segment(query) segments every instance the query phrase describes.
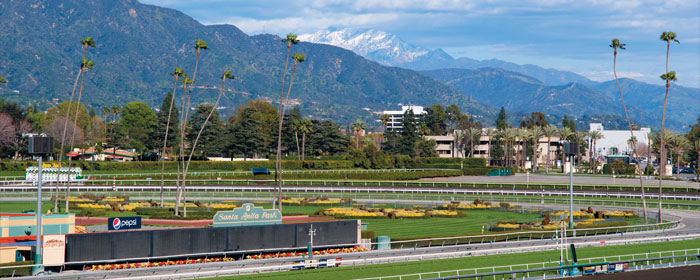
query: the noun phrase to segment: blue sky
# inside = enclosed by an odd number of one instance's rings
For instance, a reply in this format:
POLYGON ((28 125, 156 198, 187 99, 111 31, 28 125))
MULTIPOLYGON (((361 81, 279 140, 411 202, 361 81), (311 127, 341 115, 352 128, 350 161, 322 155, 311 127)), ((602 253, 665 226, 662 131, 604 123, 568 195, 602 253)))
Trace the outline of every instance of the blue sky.
POLYGON ((205 24, 233 24, 250 35, 264 33, 278 34, 295 33, 309 33, 328 28, 374 28, 395 34, 410 43, 429 48, 442 48, 455 57, 467 57, 477 59, 500 59, 521 64, 531 64, 575 72, 597 81, 612 80, 612 51, 608 46, 612 38, 617 37, 628 46, 618 57, 618 75, 656 84, 663 84, 658 76, 666 70, 664 64, 666 45, 658 38, 662 31, 675 31, 681 44, 672 44, 669 68, 677 72, 679 86, 700 87, 700 0, 637 1, 619 0, 595 0, 591 1, 561 0, 500 0, 478 1, 442 0, 359 0, 297 1, 153 0, 140 0, 145 3, 177 9, 205 24))

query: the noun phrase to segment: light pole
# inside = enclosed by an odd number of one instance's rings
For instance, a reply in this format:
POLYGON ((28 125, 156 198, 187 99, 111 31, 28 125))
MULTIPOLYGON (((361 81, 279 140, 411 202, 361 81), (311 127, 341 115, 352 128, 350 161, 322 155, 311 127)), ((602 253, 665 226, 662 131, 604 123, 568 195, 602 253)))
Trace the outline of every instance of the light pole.
POLYGON ((43 176, 42 172, 43 168, 42 164, 43 156, 49 154, 53 151, 53 137, 47 137, 44 135, 36 135, 33 134, 25 136, 29 136, 28 147, 28 153, 34 155, 38 155, 38 166, 37 189, 37 207, 35 215, 36 215, 36 227, 35 231, 36 239, 34 261, 35 266, 32 266, 32 275, 39 275, 44 273, 42 263, 43 263, 42 258, 42 186, 43 176))

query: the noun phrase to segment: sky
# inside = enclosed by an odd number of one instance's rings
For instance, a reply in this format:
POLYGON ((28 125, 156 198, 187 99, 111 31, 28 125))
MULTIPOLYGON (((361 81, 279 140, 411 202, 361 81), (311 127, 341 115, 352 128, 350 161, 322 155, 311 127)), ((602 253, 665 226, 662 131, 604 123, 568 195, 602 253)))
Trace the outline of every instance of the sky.
POLYGON ((530 64, 575 72, 597 81, 614 80, 612 72, 612 50, 609 45, 612 38, 619 38, 628 48, 618 54, 617 75, 655 84, 664 84, 659 76, 665 72, 666 43, 658 39, 663 31, 674 31, 680 43, 671 45, 668 71, 677 71, 678 85, 699 88, 700 84, 700 0, 642 0, 638 1, 622 0, 463 0, 326 0, 293 1, 287 0, 252 1, 220 0, 139 0, 144 3, 176 9, 205 24, 233 24, 249 35, 265 33, 283 35, 291 32, 301 34, 325 29, 358 28, 372 28, 395 34, 408 43, 432 49, 441 48, 454 57, 468 57, 474 59, 499 59, 521 64, 530 64))

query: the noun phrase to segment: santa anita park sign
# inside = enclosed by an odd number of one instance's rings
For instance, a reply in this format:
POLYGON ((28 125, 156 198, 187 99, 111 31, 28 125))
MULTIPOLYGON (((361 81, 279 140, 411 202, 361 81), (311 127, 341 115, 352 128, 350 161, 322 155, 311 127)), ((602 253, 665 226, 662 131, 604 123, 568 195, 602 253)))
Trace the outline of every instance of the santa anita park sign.
POLYGON ((213 218, 213 227, 225 227, 242 226, 263 225, 282 224, 282 215, 278 209, 264 209, 261 207, 256 207, 250 203, 245 203, 240 208, 236 208, 232 211, 218 211, 213 218))

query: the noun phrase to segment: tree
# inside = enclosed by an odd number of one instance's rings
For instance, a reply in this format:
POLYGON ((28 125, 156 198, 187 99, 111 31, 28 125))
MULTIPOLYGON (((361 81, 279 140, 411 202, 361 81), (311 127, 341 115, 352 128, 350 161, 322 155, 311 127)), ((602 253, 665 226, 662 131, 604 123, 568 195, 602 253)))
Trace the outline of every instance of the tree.
POLYGON ((487 165, 490 165, 491 155, 491 146, 492 138, 493 138, 495 134, 495 130, 491 128, 486 128, 486 131, 485 129, 484 134, 488 137, 487 148, 487 165))
POLYGON ((520 124, 520 127, 524 127, 531 128, 536 126, 542 128, 547 126, 549 122, 547 122, 544 114, 540 112, 532 112, 530 116, 523 119, 520 124))
POLYGON ((543 130, 543 135, 548 138, 547 139, 547 157, 546 169, 546 173, 549 173, 550 166, 551 162, 550 158, 551 152, 551 139, 552 137, 557 135, 558 131, 558 129, 553 125, 547 125, 543 130))
POLYGON ((406 155, 414 155, 414 151, 415 143, 419 137, 416 124, 415 116, 412 109, 408 109, 404 114, 402 120, 402 130, 400 136, 398 140, 398 153, 406 155))
POLYGON ((314 126, 311 120, 309 119, 302 119, 299 123, 298 129, 302 134, 302 143, 301 156, 301 160, 302 164, 303 164, 305 157, 305 153, 306 135, 314 131, 314 126))
POLYGON ((676 168, 677 174, 679 177, 680 173, 681 153, 686 150, 691 148, 691 143, 685 136, 681 135, 675 135, 670 139, 669 144, 671 148, 675 153, 676 155, 675 160, 676 158, 676 168))
MULTIPOLYGON (((570 137, 575 134, 574 133, 568 126, 561 127, 563 128, 558 129, 558 134, 562 143, 564 142, 562 141, 570 140, 570 137)), ((562 144, 560 152, 561 156, 561 160, 562 168, 563 168, 566 161, 566 157, 563 149, 563 145, 562 144)), ((573 164, 573 163, 574 162, 570 163, 573 164)))
MULTIPOLYGON (((613 71, 622 105, 625 116, 631 136, 634 137, 633 131, 633 127, 630 120, 626 106, 624 102, 624 98, 621 89, 618 77, 616 73, 616 58, 619 50, 625 50, 626 44, 621 43, 618 38, 614 38, 609 46, 613 48, 614 52, 613 71)), ((643 213, 645 224, 647 221, 647 215, 646 198, 643 184, 641 164, 639 160, 637 160, 637 169, 639 173, 640 187, 642 191, 643 213)), ((636 145, 635 144, 632 150, 634 155, 637 156, 636 145)))
MULTIPOLYGON (((179 79, 182 74, 184 74, 184 70, 180 67, 175 67, 175 71, 169 74, 174 77, 174 84, 173 91, 166 96, 159 112, 159 124, 161 119, 162 121, 161 115, 163 115, 164 117, 165 107, 169 100, 169 104, 167 107, 168 114, 167 116, 166 123, 163 140, 163 147, 161 151, 161 179, 160 196, 161 198, 160 205, 161 209, 164 205, 164 196, 163 192, 164 184, 164 160, 166 155, 167 147, 167 143, 169 139, 168 135, 170 131, 170 124, 173 118, 173 111, 175 95, 177 90, 177 84, 179 79)), ((176 113, 174 118, 177 119, 178 115, 177 109, 175 107, 176 113)), ((178 132, 174 130, 172 135, 178 132)), ((174 136, 172 140, 175 140, 174 136)))
POLYGON ((390 116, 387 114, 382 114, 380 117, 380 119, 384 127, 386 127, 389 120, 390 120, 390 116))
POLYGON ((496 129, 501 130, 503 130, 508 127, 507 121, 506 118, 506 113, 504 107, 501 107, 501 109, 497 117, 496 122, 496 129))
POLYGON ((363 121, 359 119, 358 119, 351 125, 353 133, 353 134, 355 138, 355 144, 356 148, 360 149, 360 142, 359 137, 362 131, 365 130, 365 125, 363 121))
MULTIPOLYGON (((216 101, 210 110, 206 118, 202 124, 197 135, 194 140, 190 154, 188 158, 187 163, 185 170, 188 170, 193 155, 197 147, 198 142, 207 124, 216 110, 224 90, 225 85, 225 81, 231 79, 231 80, 235 78, 228 69, 222 73, 221 78, 222 82, 218 96, 216 101)), ((213 144, 215 141, 215 139, 210 138, 205 142, 208 144, 213 144)), ((215 117, 217 123, 219 122, 218 113, 215 117)), ((206 157, 206 151, 202 153, 206 157)), ((209 133, 211 137, 211 135, 216 133, 209 133)), ((218 130, 214 130, 216 131, 211 132, 218 132, 218 130)))
POLYGON ((437 141, 430 139, 431 140, 427 140, 420 138, 415 142, 414 151, 414 156, 417 157, 438 157, 438 154, 436 149, 437 145, 437 141))
MULTIPOLYGON (((457 150, 457 155, 458 157, 460 152, 464 157, 463 150, 464 140, 465 136, 465 132, 461 130, 456 130, 453 132, 453 136, 456 150, 457 150)), ((455 157, 454 152, 451 157, 455 157)))
POLYGON ((146 103, 138 101, 131 101, 122 107, 121 112, 121 118, 118 125, 122 130, 126 132, 129 137, 128 142, 129 146, 136 149, 140 153, 144 152, 147 148, 145 143, 149 141, 151 135, 157 124, 157 116, 153 111, 146 103))
POLYGON ((591 140, 593 145, 592 150, 589 154, 590 154, 589 163, 590 161, 591 167, 591 171, 592 169, 594 174, 597 168, 597 158, 596 154, 597 152, 596 148, 597 140, 601 139, 605 136, 599 131, 595 130, 589 132, 588 136, 591 140))
POLYGON ((10 143, 11 143, 15 128, 12 117, 8 114, 4 112, 0 113, 0 146, 4 146, 9 144, 10 143))
POLYGON ((527 135, 532 141, 532 151, 533 149, 532 155, 533 155, 531 160, 532 168, 533 172, 536 172, 538 169, 538 164, 537 162, 539 146, 539 141, 541 137, 542 137, 544 133, 544 129, 539 126, 534 125, 529 131, 528 135, 527 135))
MULTIPOLYGON (((667 48, 665 64, 665 74, 661 75, 661 79, 665 80, 666 84, 664 101, 662 109, 662 114, 660 134, 661 144, 662 148, 664 145, 664 135, 665 114, 667 102, 668 93, 671 81, 677 81, 676 76, 674 71, 669 72, 668 61, 670 49, 670 45, 671 41, 679 43, 675 33, 670 31, 668 32, 663 32, 660 36, 660 40, 667 42, 667 48)), ((662 186, 663 176, 665 172, 666 156, 665 149, 661 149, 660 158, 660 162, 659 167, 661 171, 659 173, 659 198, 661 197, 662 193, 662 186)), ((658 206, 659 212, 658 219, 658 223, 662 222, 661 210, 662 204, 662 200, 658 199, 658 206)))
MULTIPOLYGON (((94 67, 94 63, 84 58, 81 62, 81 73, 79 94, 77 100, 77 104, 80 104, 80 100, 81 100, 84 81, 84 76, 87 69, 91 69, 94 67)), ((69 202, 70 176, 68 176, 67 179, 65 195, 65 209, 66 213, 69 213, 69 202)), ((74 146, 75 135, 72 133, 71 138, 70 152, 73 150, 74 146)), ((78 123, 79 113, 78 115, 79 110, 76 110, 74 119, 74 123, 78 123)), ((72 163, 72 156, 68 158, 68 169, 70 170, 72 163)), ((92 42, 91 38, 87 37, 90 41, 80 41, 88 46, 88 42, 92 42)))
POLYGON ((426 109, 427 114, 426 114, 423 122, 429 130, 428 134, 435 135, 444 135, 447 130, 447 122, 448 116, 441 104, 436 104, 431 106, 426 109))
POLYGON ((469 156, 471 157, 475 157, 474 152, 474 144, 475 140, 478 142, 481 136, 482 131, 478 128, 470 128, 464 131, 464 133, 465 137, 469 138, 470 147, 470 151, 469 156))
MULTIPOLYGON (((190 116, 188 122, 190 125, 186 135, 187 142, 191 143, 191 151, 200 151, 200 158, 205 158, 209 155, 220 155, 223 149, 222 142, 219 138, 223 129, 223 123, 220 119, 218 113, 211 104, 205 104, 207 103, 198 105, 190 116), (199 136, 201 141, 195 141, 196 136, 199 136), (214 113, 210 116, 209 113, 214 109, 214 113), (207 122, 205 127, 205 121, 207 122)), ((186 160, 189 161, 195 156, 191 153, 187 156, 186 160)), ((186 169, 189 170, 189 165, 186 169)))
MULTIPOLYGON (((290 53, 292 44, 298 44, 297 35, 290 33, 281 41, 286 44, 287 50, 285 61, 285 66, 283 71, 281 87, 281 91, 279 101, 279 107, 278 114, 279 125, 278 138, 276 160, 276 173, 277 179, 279 183, 277 192, 280 197, 275 198, 273 194, 273 209, 275 209, 275 203, 278 199, 280 208, 281 209, 281 165, 281 142, 282 126, 284 114, 284 94, 286 73, 287 71, 290 53)), ((291 90, 291 85, 289 86, 290 90, 291 90)))
POLYGON ((182 198, 185 186, 184 182, 186 178, 186 173, 184 165, 183 156, 185 148, 185 137, 187 129, 187 124, 188 114, 190 110, 189 103, 186 99, 188 95, 187 86, 193 84, 193 80, 188 78, 187 74, 182 74, 183 78, 181 82, 183 84, 182 107, 182 112, 180 122, 180 145, 177 162, 178 162, 178 173, 176 181, 177 188, 176 195, 176 204, 175 215, 179 217, 179 207, 181 199, 182 198), (180 181, 180 174, 182 171, 182 181, 180 181))

